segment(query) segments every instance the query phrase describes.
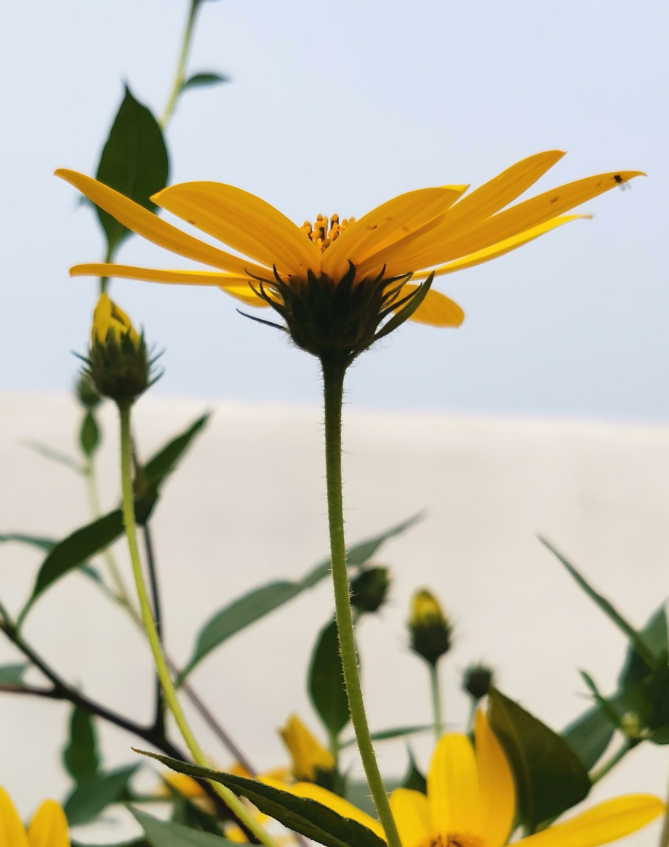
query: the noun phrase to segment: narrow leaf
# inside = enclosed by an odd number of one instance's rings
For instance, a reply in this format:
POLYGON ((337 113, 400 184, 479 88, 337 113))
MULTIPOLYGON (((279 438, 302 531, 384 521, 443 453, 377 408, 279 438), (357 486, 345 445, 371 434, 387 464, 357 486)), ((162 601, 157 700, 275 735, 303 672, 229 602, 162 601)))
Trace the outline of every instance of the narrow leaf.
POLYGON ((85 824, 91 822, 107 807, 124 799, 128 792, 129 781, 140 766, 136 765, 122 767, 105 773, 100 773, 87 777, 77 784, 68 797, 63 806, 68 822, 71 827, 85 824))
POLYGON ((566 741, 514 702, 492 687, 489 694, 489 717, 491 726, 503 747, 512 767, 518 791, 519 809, 523 820, 531 832, 543 821, 555 817, 585 798, 591 787, 587 771, 576 754, 569 746, 566 741))
POLYGON ((308 692, 313 706, 331 737, 337 737, 350 720, 350 715, 343 673, 343 668, 339 648, 336 621, 332 620, 319 632, 312 654, 308 675, 308 692))
POLYGON ((653 651, 642 636, 625 620, 609 601, 597 592, 576 569, 548 540, 539 535, 539 540, 554 554, 582 589, 599 607, 609 618, 629 639, 639 654, 651 669, 658 666, 658 660, 653 651))
MULTIPOLYGON (((373 741, 382 741, 400 738, 435 729, 431 723, 427 725, 414 725, 392 728, 371 733, 371 737, 373 741)), ((341 748, 349 747, 356 744, 355 738, 349 738, 340 743, 341 748)))
MULTIPOLYGON (((197 639, 191 658, 182 672, 180 682, 212 651, 234 635, 291 600, 303 591, 311 588, 328 576, 330 569, 330 560, 326 558, 297 582, 279 581, 271 583, 251 591, 214 614, 203 627, 197 639)), ((350 567, 359 567, 372 557, 385 541, 402 533, 422 518, 421 513, 377 535, 350 548, 347 553, 347 562, 350 567)))
POLYGON ((401 783, 401 787, 412 790, 418 791, 427 795, 427 784, 425 775, 418 768, 411 749, 407 748, 409 759, 409 763, 407 771, 401 783))
MULTIPOLYGON (((665 606, 663 605, 655 612, 640 633, 641 637, 661 663, 666 665, 669 649, 668 645, 667 620, 665 606)), ((630 642, 624 666, 618 681, 621 692, 628 691, 639 684, 643 679, 649 675, 650 669, 647 663, 630 642)))
POLYGON ((88 713, 75 706, 70 715, 68 743, 63 751, 63 762, 66 769, 75 782, 79 782, 83 779, 90 777, 97 772, 100 764, 97 735, 93 717, 88 713))
POLYGON ((42 457, 56 462, 65 466, 79 474, 83 473, 83 469, 81 465, 77 460, 38 441, 25 441, 24 445, 42 457))
MULTIPOLYGON (((150 211, 156 208, 149 198, 165 187, 168 179, 168 155, 161 128, 148 108, 138 102, 126 86, 125 94, 102 152, 96 176, 98 180, 136 202, 150 211)), ((129 233, 127 229, 106 212, 96 207, 98 217, 106 237, 110 256, 129 233)))
POLYGON ((79 441, 82 451, 88 458, 92 457, 98 448, 100 443, 100 434, 98 425, 94 414, 89 410, 85 415, 82 422, 79 434, 79 441))
POLYGON ((195 438, 202 431, 209 419, 211 413, 207 412, 199 418, 182 433, 171 440, 166 444, 145 464, 143 469, 145 481, 148 486, 160 484, 174 471, 177 465, 195 438))
POLYGON ((22 685, 23 677, 29 666, 27 663, 14 663, 0 666, 0 684, 5 685, 17 686, 18 687, 22 685))
POLYGON ((422 303, 431 287, 434 276, 432 273, 416 290, 412 299, 398 311, 383 327, 375 336, 375 340, 379 340, 389 334, 396 329, 410 318, 422 303))
POLYGON ((177 823, 159 820, 142 812, 130 806, 130 810, 144 831, 147 840, 152 847, 224 847, 235 843, 220 836, 208 832, 198 831, 186 826, 177 823))
POLYGON ((205 87, 231 82, 230 78, 221 74, 213 72, 200 72, 192 75, 181 84, 180 93, 192 88, 205 87))
POLYGON ((35 547, 43 551, 49 551, 58 543, 52 539, 40 536, 36 536, 20 533, 7 533, 0 535, 0 543, 16 542, 35 547))
POLYGON ((580 671, 580 674, 589 690, 592 694, 600 710, 612 724, 614 726, 620 728, 620 719, 616 711, 613 707, 600 693, 592 677, 586 671, 580 671))
POLYGON ((595 766, 608 747, 614 732, 614 726, 597 705, 587 711, 568 725, 561 734, 565 741, 576 754, 585 768, 589 771, 595 766))
POLYGON ((246 798, 261 812, 270 816, 291 829, 328 847, 386 847, 385 842, 366 827, 351 819, 343 817, 326 806, 313 800, 299 797, 261 782, 196 766, 160 755, 138 751, 159 761, 176 771, 196 777, 205 778, 225 785, 239 795, 246 798))

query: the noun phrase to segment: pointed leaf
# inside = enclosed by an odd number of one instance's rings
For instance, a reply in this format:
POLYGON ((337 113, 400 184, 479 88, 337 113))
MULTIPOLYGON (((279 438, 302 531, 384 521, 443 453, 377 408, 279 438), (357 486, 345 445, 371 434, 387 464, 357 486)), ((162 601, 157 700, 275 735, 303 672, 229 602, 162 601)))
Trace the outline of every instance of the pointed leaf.
POLYGON ((67 771, 76 783, 95 774, 98 770, 100 763, 97 734, 93 717, 88 713, 75 706, 71 711, 69 726, 69 737, 67 745, 63 751, 63 762, 67 771))
POLYGON ((0 543, 16 542, 35 547, 43 551, 50 551, 57 543, 55 540, 41 536, 37 536, 21 533, 8 533, 0 535, 0 543))
POLYGON ((492 687, 489 694, 489 717, 491 726, 503 747, 511 765, 517 785, 520 814, 531 832, 544 820, 555 817, 585 798, 589 792, 591 786, 587 771, 576 754, 562 738, 518 705, 492 687))
POLYGON ((199 831, 177 823, 159 820, 142 812, 130 806, 130 810, 142 828, 151 847, 224 847, 235 844, 234 842, 209 832, 199 831))
POLYGON ((407 748, 409 759, 409 765, 401 784, 401 787, 412 790, 418 791, 427 795, 427 784, 425 775, 418 768, 411 749, 407 748))
POLYGON ((594 706, 572 722, 562 731, 561 735, 570 747, 577 755, 585 768, 590 771, 599 760, 608 747, 614 732, 614 726, 598 706, 594 706))
POLYGON ((227 786, 238 795, 246 798, 263 813, 268 815, 291 829, 328 847, 386 847, 385 842, 366 827, 351 819, 343 817, 326 806, 313 800, 296 796, 258 781, 220 772, 178 761, 165 756, 139 751, 159 761, 178 772, 211 780, 227 786))
POLYGON ((343 668, 339 648, 336 621, 332 620, 319 632, 312 654, 308 675, 308 692, 313 706, 331 737, 337 737, 350 720, 350 715, 343 673, 343 668))
MULTIPOLYGON (((299 582, 277 581, 253 590, 239 598, 213 615, 201 630, 191 657, 179 679, 180 684, 192 670, 212 651, 234 635, 291 600, 303 591, 313 587, 329 575, 330 569, 330 560, 326 559, 309 572, 299 582)), ((347 553, 347 562, 350 567, 359 567, 372 557, 385 541, 403 532, 423 517, 419 514, 349 549, 347 553)))
POLYGON ((14 663, 0 666, 0 684, 5 685, 9 685, 18 687, 22 685, 23 677, 29 666, 27 663, 14 663))
POLYGON ((214 85, 231 82, 230 78, 221 74, 213 72, 201 72, 192 75, 181 84, 180 93, 192 88, 213 86, 214 85))
POLYGON ((54 461, 67 467, 79 474, 83 474, 83 469, 80 463, 75 459, 48 446, 37 441, 25 441, 24 445, 39 455, 52 461, 54 461))
POLYGON ((77 784, 68 797, 63 806, 68 822, 71 827, 85 824, 91 822, 108 806, 125 798, 128 792, 130 779, 138 769, 139 765, 135 764, 131 766, 126 766, 104 773, 98 773, 84 779, 77 784))
MULTIPOLYGON (((96 176, 98 180, 136 202, 150 211, 154 211, 156 207, 150 200, 151 196, 164 188, 167 184, 169 167, 167 151, 161 128, 148 108, 138 102, 126 86, 124 98, 119 108, 102 153, 96 176)), ((108 213, 96 207, 98 217, 107 239, 109 256, 131 232, 108 213)))
POLYGON ((422 303, 431 287, 434 276, 432 273, 416 290, 413 297, 389 320, 375 336, 375 340, 378 340, 389 334, 396 329, 410 318, 422 303))
MULTIPOLYGON (((370 733, 373 741, 379 741, 392 740, 427 731, 433 730, 434 726, 430 724, 425 725, 413 725, 382 730, 370 733)), ((346 748, 356 744, 355 738, 349 738, 341 742, 341 748, 346 748)))
MULTIPOLYGON (((644 641, 660 662, 666 665, 669 651, 668 640, 666 611, 664 603, 652 616, 640 633, 644 641)), ((630 642, 624 666, 618 681, 621 692, 627 691, 636 686, 651 672, 647 663, 630 642)))
POLYGON ((182 433, 165 444, 143 467, 144 476, 147 486, 162 484, 167 477, 175 470, 178 463, 191 445, 194 439, 202 430, 210 418, 211 413, 207 412, 199 418, 182 433))
POLYGON ((79 441, 82 451, 88 458, 92 457, 98 448, 100 443, 100 431, 94 414, 89 410, 85 415, 82 422, 79 435, 79 441))

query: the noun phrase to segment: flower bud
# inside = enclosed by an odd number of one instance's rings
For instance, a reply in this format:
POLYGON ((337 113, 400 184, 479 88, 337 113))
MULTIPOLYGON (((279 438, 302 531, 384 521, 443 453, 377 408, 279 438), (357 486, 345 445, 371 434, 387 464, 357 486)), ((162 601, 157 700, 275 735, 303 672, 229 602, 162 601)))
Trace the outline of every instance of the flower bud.
POLYGON ((336 763, 332 754, 319 743, 297 716, 292 715, 285 726, 279 730, 281 736, 292 758, 292 768, 294 777, 299 781, 320 782, 319 775, 325 775, 334 772, 336 763))
POLYGON ((372 613, 377 611, 386 600, 390 582, 389 572, 387 567, 378 566, 362 569, 351 582, 351 606, 361 613, 372 613))
POLYGON ((489 668, 479 663, 470 665, 465 671, 463 677, 463 690, 469 694, 476 702, 486 696, 492 684, 493 678, 493 671, 489 668))
POLYGON ((412 601, 410 618, 408 624, 411 637, 411 648, 429 663, 435 665, 440 657, 448 652, 451 646, 452 626, 445 616, 439 603, 429 590, 423 589, 416 593, 412 601))
POLYGON ((98 392, 89 374, 81 371, 75 386, 75 392, 77 399, 82 406, 89 411, 93 411, 102 402, 102 398, 98 392))
POLYGON ((128 317, 104 292, 100 297, 94 313, 89 353, 84 374, 89 376, 99 394, 114 400, 120 405, 131 405, 158 377, 152 378, 152 365, 154 360, 150 360, 143 334, 137 333, 128 317))

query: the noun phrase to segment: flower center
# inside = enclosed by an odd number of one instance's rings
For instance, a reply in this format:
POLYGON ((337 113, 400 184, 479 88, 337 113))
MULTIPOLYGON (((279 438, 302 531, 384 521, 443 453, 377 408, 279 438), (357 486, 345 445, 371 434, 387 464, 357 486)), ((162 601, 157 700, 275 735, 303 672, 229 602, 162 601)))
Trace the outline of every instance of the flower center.
POLYGON ((309 239, 319 247, 322 252, 333 243, 336 238, 349 226, 355 222, 354 218, 345 219, 340 222, 338 214, 334 214, 328 219, 319 214, 313 224, 307 221, 299 228, 309 237, 309 239))
POLYGON ((428 839, 420 844, 419 847, 486 847, 485 843, 477 836, 466 833, 449 833, 446 841, 440 836, 428 839))

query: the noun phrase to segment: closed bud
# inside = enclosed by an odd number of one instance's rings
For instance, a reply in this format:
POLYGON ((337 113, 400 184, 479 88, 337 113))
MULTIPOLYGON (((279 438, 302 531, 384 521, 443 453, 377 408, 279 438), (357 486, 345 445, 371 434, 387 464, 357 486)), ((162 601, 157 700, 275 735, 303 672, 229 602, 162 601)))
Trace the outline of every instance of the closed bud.
POLYGON ((408 624, 411 637, 411 646, 413 650, 431 664, 436 665, 438 659, 449 651, 451 644, 452 626, 445 616, 439 603, 430 591, 423 589, 416 593, 412 601, 410 617, 408 624))
POLYGON ((487 695, 493 681, 493 671, 489 668, 479 663, 470 665, 465 671, 463 677, 463 688, 476 702, 487 695))
POLYGON ((98 392, 89 374, 82 371, 75 386, 75 394, 80 404, 89 411, 93 411, 102 402, 102 398, 98 392))
POLYGON ((152 367, 154 360, 150 360, 143 334, 137 333, 128 317, 104 292, 100 297, 94 313, 90 347, 84 375, 90 378, 97 392, 116 401, 121 406, 131 405, 159 376, 152 376, 152 367))
POLYGON ((297 716, 292 715, 285 726, 279 730, 281 736, 291 756, 293 774, 296 780, 322 783, 322 778, 335 771, 335 760, 331 753, 324 747, 317 740, 297 716))
POLYGON ((362 613, 372 613, 377 611, 386 600, 390 584, 389 569, 381 566, 362 569, 351 582, 351 604, 353 608, 362 613))

